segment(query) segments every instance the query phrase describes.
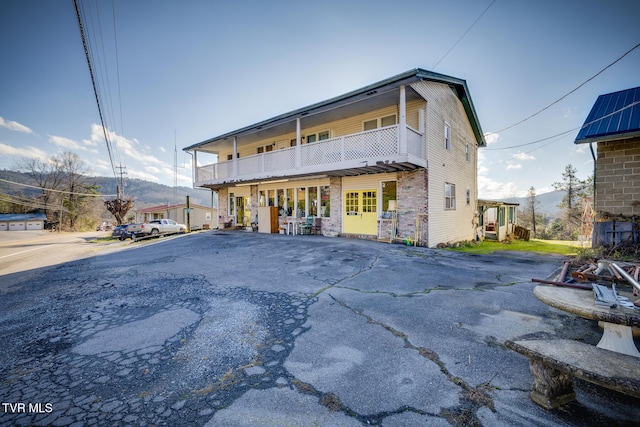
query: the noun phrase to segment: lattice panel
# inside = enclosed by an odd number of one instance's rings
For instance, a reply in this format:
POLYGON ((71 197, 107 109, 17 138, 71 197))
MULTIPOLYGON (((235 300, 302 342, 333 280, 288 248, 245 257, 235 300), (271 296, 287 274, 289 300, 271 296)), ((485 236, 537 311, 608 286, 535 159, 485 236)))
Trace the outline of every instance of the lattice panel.
POLYGON ((208 181, 212 180, 214 175, 213 169, 215 165, 208 165, 203 167, 199 167, 197 170, 197 175, 196 180, 197 182, 208 181))
POLYGON ((295 148, 286 148, 280 150, 264 153, 264 172, 273 171, 284 171, 292 169, 295 169, 295 148))
POLYGON ((341 158, 340 151, 342 138, 336 138, 310 144, 301 145, 301 155, 302 167, 312 166, 325 164, 339 162, 341 158))
POLYGON ((423 158, 423 151, 422 136, 417 132, 411 128, 407 128, 407 150, 408 154, 411 154, 423 158))
POLYGON ((240 176, 245 175, 249 175, 261 172, 262 170, 262 156, 256 155, 252 156, 238 159, 238 173, 240 176))
POLYGON ((369 131, 345 137, 344 152, 344 160, 354 160, 372 157, 381 157, 387 155, 398 153, 397 125, 378 130, 369 131))

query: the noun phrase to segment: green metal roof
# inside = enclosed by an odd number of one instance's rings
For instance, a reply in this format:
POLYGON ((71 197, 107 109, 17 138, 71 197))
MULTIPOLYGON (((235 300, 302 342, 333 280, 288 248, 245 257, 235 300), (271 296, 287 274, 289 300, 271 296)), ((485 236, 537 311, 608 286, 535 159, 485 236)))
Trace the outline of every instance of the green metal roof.
POLYGON ((388 89, 422 80, 448 84, 456 94, 462 103, 474 133, 477 143, 481 148, 487 145, 465 80, 422 69, 416 68, 339 96, 288 112, 268 119, 183 148, 184 151, 189 151, 216 141, 222 140, 260 129, 267 126, 271 126, 290 121, 298 117, 303 117, 308 114, 341 104, 347 101, 351 102, 355 99, 367 97, 383 89, 388 89))

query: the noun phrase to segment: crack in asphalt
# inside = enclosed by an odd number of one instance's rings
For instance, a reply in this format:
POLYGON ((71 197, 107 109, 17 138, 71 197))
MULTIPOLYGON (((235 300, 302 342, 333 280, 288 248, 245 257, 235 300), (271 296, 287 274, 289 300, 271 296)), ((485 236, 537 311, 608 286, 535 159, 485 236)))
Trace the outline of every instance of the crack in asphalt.
MULTIPOLYGON (((449 422, 457 426, 482 426, 481 422, 477 416, 477 411, 482 407, 486 407, 495 412, 494 404, 490 392, 493 388, 490 381, 486 383, 473 387, 460 378, 455 376, 449 371, 436 353, 424 347, 420 347, 411 343, 407 334, 377 320, 361 311, 350 306, 346 303, 329 294, 333 301, 357 315, 365 318, 368 323, 380 326, 393 335, 403 340, 406 348, 417 351, 422 357, 434 363, 439 367, 441 372, 454 384, 458 386, 462 389, 462 402, 457 406, 443 409, 440 413, 434 415, 444 418, 449 422)), ((412 407, 415 412, 420 413, 424 412, 412 407)))

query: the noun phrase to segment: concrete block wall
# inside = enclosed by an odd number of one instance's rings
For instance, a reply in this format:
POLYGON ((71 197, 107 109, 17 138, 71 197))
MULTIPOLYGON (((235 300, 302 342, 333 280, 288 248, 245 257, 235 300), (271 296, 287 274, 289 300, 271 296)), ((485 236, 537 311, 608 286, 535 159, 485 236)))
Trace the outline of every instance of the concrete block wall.
POLYGON ((613 216, 631 217, 640 215, 640 138, 619 141, 603 142, 598 143, 597 151, 598 155, 596 177, 596 205, 597 219, 601 220, 613 216))

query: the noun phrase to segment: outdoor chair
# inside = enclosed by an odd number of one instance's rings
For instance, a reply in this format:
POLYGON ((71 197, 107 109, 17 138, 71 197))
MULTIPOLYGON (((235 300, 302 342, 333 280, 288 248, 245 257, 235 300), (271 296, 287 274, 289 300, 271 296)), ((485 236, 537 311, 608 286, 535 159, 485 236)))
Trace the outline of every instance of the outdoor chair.
POLYGON ((311 234, 311 230, 314 224, 314 216, 309 216, 306 218, 306 222, 301 222, 299 226, 300 234, 307 234, 307 235, 311 234))

